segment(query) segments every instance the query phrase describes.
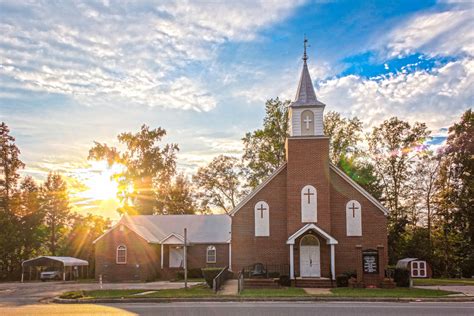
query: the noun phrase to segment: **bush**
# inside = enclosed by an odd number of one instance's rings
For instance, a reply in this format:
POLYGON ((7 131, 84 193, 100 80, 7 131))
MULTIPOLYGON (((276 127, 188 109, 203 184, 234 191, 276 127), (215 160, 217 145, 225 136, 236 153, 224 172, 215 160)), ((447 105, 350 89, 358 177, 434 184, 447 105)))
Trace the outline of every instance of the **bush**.
POLYGON ((357 272, 354 270, 348 270, 350 271, 346 271, 343 273, 341 274, 347 276, 348 279, 353 278, 357 278, 357 272))
POLYGON ((349 277, 347 275, 343 274, 336 276, 336 283, 337 287, 347 287, 348 285, 349 277))
POLYGON ((202 268, 202 274, 206 282, 211 289, 213 286, 213 280, 220 272, 223 268, 202 268))
POLYGON ((269 272, 268 275, 269 278, 278 278, 280 277, 280 273, 278 272, 269 272))
POLYGON ((402 268, 396 268, 394 271, 394 280, 396 283, 398 287, 409 287, 410 283, 410 272, 408 269, 402 268))
MULTIPOLYGON (((202 278, 203 276, 202 272, 200 268, 194 268, 192 269, 188 269, 188 278, 202 278)), ((176 279, 179 280, 183 280, 184 278, 184 271, 178 271, 176 274, 176 279)))
POLYGON ((291 286, 291 280, 288 275, 283 275, 279 277, 279 284, 282 286, 291 286))

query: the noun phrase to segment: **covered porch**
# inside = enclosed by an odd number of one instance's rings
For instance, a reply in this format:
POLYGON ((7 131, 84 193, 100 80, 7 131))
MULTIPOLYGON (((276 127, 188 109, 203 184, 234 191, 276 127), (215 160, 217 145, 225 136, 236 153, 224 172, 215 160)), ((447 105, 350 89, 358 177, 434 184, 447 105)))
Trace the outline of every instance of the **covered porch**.
POLYGON ((311 279, 318 284, 322 281, 327 281, 326 283, 331 284, 335 279, 335 247, 338 243, 338 241, 314 223, 308 223, 288 238, 287 243, 289 245, 290 271, 290 278, 293 284, 299 283, 301 284, 305 283, 309 284, 311 279))

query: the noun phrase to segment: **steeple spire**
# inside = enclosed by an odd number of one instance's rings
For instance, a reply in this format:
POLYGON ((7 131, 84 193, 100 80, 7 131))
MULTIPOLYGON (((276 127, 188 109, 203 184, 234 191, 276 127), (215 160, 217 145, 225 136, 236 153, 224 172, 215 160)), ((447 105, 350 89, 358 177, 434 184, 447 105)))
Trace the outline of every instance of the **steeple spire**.
POLYGON ((309 72, 307 64, 307 60, 308 58, 307 53, 308 41, 305 35, 304 40, 304 53, 302 58, 304 62, 296 95, 294 102, 292 102, 291 106, 325 106, 317 100, 312 81, 309 72))

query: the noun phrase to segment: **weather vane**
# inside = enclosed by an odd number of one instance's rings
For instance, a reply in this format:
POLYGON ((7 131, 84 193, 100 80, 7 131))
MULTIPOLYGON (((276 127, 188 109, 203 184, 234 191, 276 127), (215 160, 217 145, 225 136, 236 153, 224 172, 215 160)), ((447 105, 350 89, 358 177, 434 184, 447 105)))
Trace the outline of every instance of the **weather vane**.
POLYGON ((308 41, 306 37, 306 33, 304 36, 304 54, 303 59, 306 63, 307 58, 308 59, 306 51, 308 46, 308 44, 307 46, 308 41))

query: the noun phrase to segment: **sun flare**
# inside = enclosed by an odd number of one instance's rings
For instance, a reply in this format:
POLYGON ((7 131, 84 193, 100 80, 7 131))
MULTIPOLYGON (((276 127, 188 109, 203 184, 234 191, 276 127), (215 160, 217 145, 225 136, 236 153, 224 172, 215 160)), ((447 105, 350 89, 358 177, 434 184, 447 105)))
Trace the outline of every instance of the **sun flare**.
POLYGON ((114 165, 111 167, 108 166, 106 162, 101 161, 97 162, 91 162, 91 171, 90 176, 84 182, 88 189, 84 192, 84 196, 96 200, 117 200, 118 185, 117 182, 112 179, 112 176, 123 168, 121 165, 114 165))

